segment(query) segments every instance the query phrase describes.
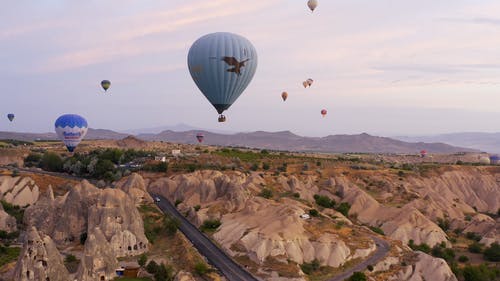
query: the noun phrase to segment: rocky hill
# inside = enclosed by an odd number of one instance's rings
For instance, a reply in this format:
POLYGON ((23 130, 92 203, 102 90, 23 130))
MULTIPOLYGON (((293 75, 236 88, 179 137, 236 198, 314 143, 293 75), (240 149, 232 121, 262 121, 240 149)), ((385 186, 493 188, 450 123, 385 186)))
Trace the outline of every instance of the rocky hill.
MULTIPOLYGON (((249 133, 241 133, 229 135, 204 132, 204 143, 210 145, 247 147, 278 150, 291 151, 337 152, 338 153, 355 152, 376 153, 417 153, 421 150, 426 150, 430 153, 451 153, 471 151, 477 151, 472 149, 451 146, 443 143, 410 143, 384 137, 371 136, 367 134, 351 135, 335 135, 319 138, 298 136, 288 131, 280 132, 265 132, 260 131, 249 133)), ((196 135, 200 131, 189 131, 183 132, 165 131, 155 135, 138 135, 138 137, 147 140, 152 140, 185 143, 196 143, 196 135)))

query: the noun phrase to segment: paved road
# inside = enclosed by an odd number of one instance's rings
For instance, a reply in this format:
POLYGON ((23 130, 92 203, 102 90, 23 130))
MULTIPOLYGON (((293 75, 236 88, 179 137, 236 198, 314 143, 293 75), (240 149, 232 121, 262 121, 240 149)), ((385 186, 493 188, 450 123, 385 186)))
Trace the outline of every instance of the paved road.
POLYGON ((374 265, 384 258, 389 251, 390 250, 390 246, 388 242, 376 236, 370 236, 375 241, 377 249, 374 254, 367 259, 353 267, 330 279, 327 281, 342 281, 350 277, 354 272, 359 271, 364 271, 368 265, 374 265))
POLYGON ((198 229, 179 213, 175 207, 165 198, 155 194, 150 194, 153 198, 157 197, 160 198, 160 202, 156 202, 159 208, 164 212, 180 220, 181 224, 179 228, 182 233, 188 238, 199 251, 203 255, 207 258, 210 263, 220 270, 227 279, 231 281, 248 281, 259 280, 252 276, 252 275, 237 264, 220 249, 216 246, 202 233, 198 229))

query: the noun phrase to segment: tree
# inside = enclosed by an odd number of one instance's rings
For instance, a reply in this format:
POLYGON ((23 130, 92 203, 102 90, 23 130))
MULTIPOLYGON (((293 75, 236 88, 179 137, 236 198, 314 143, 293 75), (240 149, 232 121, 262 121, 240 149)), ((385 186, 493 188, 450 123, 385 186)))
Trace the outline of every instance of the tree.
POLYGON ((63 162, 61 158, 58 154, 51 152, 46 152, 42 157, 40 164, 40 167, 45 170, 55 172, 61 172, 63 169, 63 162))
POLYGON ((340 203, 338 207, 337 206, 336 210, 341 213, 345 216, 347 217, 351 206, 350 205, 350 204, 346 202, 341 202, 343 203, 340 203))
POLYGON ((259 196, 263 197, 267 199, 268 199, 272 198, 273 194, 273 191, 271 189, 265 188, 259 193, 259 196))
POLYGON ((200 275, 198 276, 202 276, 204 275, 208 272, 209 268, 207 264, 203 262, 197 262, 194 267, 196 274, 200 275))
POLYGON ((138 264, 142 267, 144 267, 146 265, 147 261, 147 255, 145 254, 143 254, 139 256, 138 260, 138 264))
POLYGON ((468 248, 469 252, 474 253, 480 253, 482 252, 482 248, 481 244, 480 244, 477 242, 473 242, 468 248))
POLYGON ((485 264, 482 264, 478 266, 465 266, 463 270, 463 276, 465 281, 487 281, 496 280, 494 279, 500 275, 500 274, 497 270, 488 268, 485 264))
POLYGON ((354 272, 352 276, 347 280, 352 281, 365 281, 367 280, 366 275, 362 272, 354 272))
POLYGON ((152 260, 147 264, 146 269, 146 271, 151 274, 155 274, 158 270, 158 264, 153 260, 152 260))
POLYGON ((87 239, 87 232, 84 232, 80 234, 80 244, 83 245, 84 245, 87 239))
POLYGON ((500 260, 500 244, 499 244, 495 242, 489 247, 484 250, 483 254, 486 260, 494 262, 499 262, 500 260))

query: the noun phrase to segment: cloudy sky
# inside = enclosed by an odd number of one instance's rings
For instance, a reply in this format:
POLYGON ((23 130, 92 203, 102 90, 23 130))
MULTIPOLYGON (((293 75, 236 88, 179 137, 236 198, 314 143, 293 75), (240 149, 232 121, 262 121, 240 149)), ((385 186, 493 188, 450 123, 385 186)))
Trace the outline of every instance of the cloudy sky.
POLYGON ((321 0, 314 14, 307 9, 306 0, 187 0, 183 1, 131 0, 98 0, 76 1, 58 0, 28 1, 20 0, 3 2, 0 15, 0 114, 15 113, 17 118, 11 124, 5 116, 0 119, 0 130, 41 132, 52 131, 55 119, 63 113, 76 113, 86 117, 91 127, 118 130, 155 127, 183 123, 202 128, 232 131, 274 131, 289 130, 301 135, 318 136, 343 133, 349 134, 365 132, 381 135, 412 135, 467 131, 500 132, 500 2, 495 0, 321 0), (187 53, 192 43, 202 35, 218 31, 238 33, 253 42, 259 56, 259 66, 251 84, 227 112, 228 122, 217 123, 217 113, 194 84, 187 69, 187 53), (112 89, 104 95, 99 84, 102 79, 112 80, 112 89), (310 77, 316 81, 311 88, 303 89, 301 82, 310 77), (289 97, 285 104, 280 98, 281 91, 288 91, 289 97), (330 113, 324 119, 319 113, 323 107, 330 113))

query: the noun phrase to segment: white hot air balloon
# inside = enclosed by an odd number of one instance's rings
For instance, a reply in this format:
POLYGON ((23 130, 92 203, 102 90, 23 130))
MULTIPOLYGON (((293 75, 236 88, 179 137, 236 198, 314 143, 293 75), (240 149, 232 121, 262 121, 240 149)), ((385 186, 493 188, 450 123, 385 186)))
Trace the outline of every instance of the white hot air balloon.
POLYGON ((312 12, 314 11, 318 4, 318 1, 316 0, 309 0, 307 3, 307 4, 309 8, 312 12))

